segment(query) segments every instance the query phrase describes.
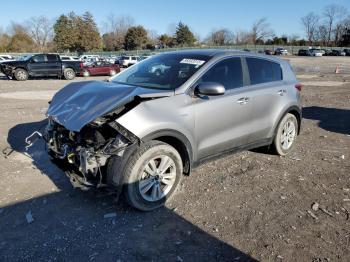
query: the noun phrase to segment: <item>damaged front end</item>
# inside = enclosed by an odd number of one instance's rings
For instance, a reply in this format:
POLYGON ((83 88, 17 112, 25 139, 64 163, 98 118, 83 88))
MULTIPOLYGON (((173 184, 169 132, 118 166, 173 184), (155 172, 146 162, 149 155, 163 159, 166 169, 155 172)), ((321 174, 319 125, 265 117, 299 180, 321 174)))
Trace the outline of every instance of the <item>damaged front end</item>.
POLYGON ((83 127, 79 132, 72 131, 67 129, 53 120, 51 116, 48 119, 48 123, 43 136, 46 141, 48 152, 56 164, 65 171, 74 187, 78 187, 84 189, 91 187, 100 187, 106 185, 106 166, 109 159, 112 156, 122 157, 126 149, 133 144, 140 143, 138 138, 115 121, 115 114, 111 114, 99 118, 83 127))
POLYGON ((1 72, 7 77, 12 77, 14 72, 15 67, 9 64, 5 63, 1 63, 0 66, 0 72, 1 72))

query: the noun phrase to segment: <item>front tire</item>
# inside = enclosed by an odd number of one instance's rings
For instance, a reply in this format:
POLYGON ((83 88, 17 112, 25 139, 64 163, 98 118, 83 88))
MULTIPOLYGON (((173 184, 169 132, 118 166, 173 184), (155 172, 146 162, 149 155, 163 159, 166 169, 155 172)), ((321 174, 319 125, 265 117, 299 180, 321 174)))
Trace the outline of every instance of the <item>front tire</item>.
POLYGON ((66 68, 65 70, 64 68, 64 78, 67 80, 73 80, 75 78, 76 74, 74 70, 70 68, 66 68))
POLYGON ((283 156, 289 153, 292 149, 295 143, 298 132, 298 122, 296 118, 293 114, 287 113, 282 119, 279 124, 277 130, 276 134, 274 139, 273 146, 275 150, 278 155, 283 156))
POLYGON ((15 70, 14 76, 17 81, 25 81, 27 80, 29 76, 28 72, 25 69, 19 68, 15 70))
POLYGON ((142 145, 131 157, 125 167, 125 180, 124 193, 129 204, 135 208, 144 211, 151 211, 164 205, 168 199, 172 196, 181 180, 183 170, 183 166, 181 158, 178 152, 171 146, 165 143, 158 141, 151 141, 142 145))

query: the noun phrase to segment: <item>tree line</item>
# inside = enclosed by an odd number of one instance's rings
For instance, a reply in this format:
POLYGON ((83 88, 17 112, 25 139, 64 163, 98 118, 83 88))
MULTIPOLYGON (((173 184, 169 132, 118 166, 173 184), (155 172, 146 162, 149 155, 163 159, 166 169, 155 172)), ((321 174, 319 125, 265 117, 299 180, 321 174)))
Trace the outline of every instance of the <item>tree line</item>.
POLYGON ((104 51, 113 51, 175 47, 187 47, 208 45, 217 46, 250 44, 287 45, 299 45, 350 46, 350 16, 344 7, 334 4, 326 6, 321 14, 310 13, 302 17, 300 23, 304 30, 306 38, 302 38, 297 34, 276 36, 266 18, 261 18, 255 21, 248 30, 237 30, 233 31, 227 28, 212 29, 203 40, 191 30, 189 26, 182 22, 178 22, 169 32, 158 35, 155 31, 146 29, 141 25, 137 25, 132 17, 109 15, 103 25, 103 31, 102 35, 91 12, 86 12, 81 15, 71 12, 67 14, 63 14, 53 21, 45 16, 33 17, 21 24, 12 22, 6 32, 0 28, 0 52, 71 52, 104 51))
POLYGON ((330 5, 326 6, 321 14, 317 14, 313 12, 311 12, 301 18, 301 22, 304 28, 305 34, 307 38, 307 42, 310 44, 326 45, 327 46, 331 45, 340 46, 349 46, 350 42, 350 16, 344 6, 333 4, 330 5))

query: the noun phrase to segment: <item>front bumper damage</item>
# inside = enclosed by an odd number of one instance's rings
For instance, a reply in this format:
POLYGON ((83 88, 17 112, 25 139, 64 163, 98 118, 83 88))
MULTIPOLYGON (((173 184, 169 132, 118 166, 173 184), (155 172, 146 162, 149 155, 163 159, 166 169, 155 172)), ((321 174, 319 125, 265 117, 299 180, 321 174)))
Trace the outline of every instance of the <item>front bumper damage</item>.
POLYGON ((14 71, 14 67, 6 64, 0 64, 0 72, 2 72, 6 77, 11 78, 12 78, 14 71))
POLYGON ((98 120, 87 125, 79 132, 70 131, 63 126, 59 124, 49 117, 47 125, 43 135, 47 145, 47 150, 53 161, 57 165, 63 170, 69 178, 73 186, 86 190, 92 187, 103 187, 108 186, 106 167, 111 157, 118 157, 122 158, 126 149, 132 145, 140 143, 140 140, 133 134, 120 125, 115 121, 106 122, 98 120))

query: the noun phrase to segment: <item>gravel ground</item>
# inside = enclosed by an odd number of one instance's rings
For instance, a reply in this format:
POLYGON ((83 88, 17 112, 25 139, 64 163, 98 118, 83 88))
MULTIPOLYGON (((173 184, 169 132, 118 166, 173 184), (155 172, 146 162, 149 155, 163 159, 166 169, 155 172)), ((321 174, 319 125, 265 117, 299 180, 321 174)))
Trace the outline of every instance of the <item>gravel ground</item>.
POLYGON ((24 138, 42 125, 48 98, 68 82, 63 80, 31 80, 24 82, 9 81, 0 78, 0 148, 11 154, 6 158, 0 155, 0 261, 101 261, 250 261, 349 261, 350 251, 350 76, 343 74, 312 74, 304 72, 299 78, 303 85, 303 126, 295 148, 286 158, 268 154, 262 149, 235 154, 206 164, 194 170, 191 176, 184 178, 178 191, 166 208, 149 213, 142 213, 129 208, 122 200, 116 202, 113 194, 103 191, 82 191, 73 189, 64 174, 51 163, 43 150, 43 144, 39 142, 29 150, 30 158, 24 154, 24 138))

